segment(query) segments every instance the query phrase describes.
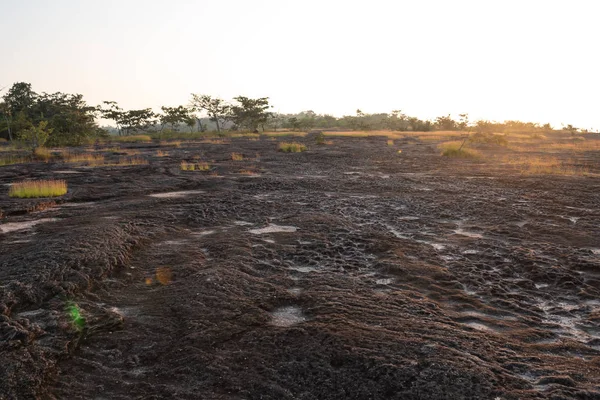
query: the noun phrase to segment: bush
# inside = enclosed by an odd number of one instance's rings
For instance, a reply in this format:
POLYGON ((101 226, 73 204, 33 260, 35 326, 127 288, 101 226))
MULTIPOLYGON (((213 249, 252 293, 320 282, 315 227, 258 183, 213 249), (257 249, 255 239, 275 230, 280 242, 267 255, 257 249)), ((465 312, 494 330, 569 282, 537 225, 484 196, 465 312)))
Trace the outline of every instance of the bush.
POLYGON ((296 153, 306 151, 307 149, 308 148, 304 145, 296 142, 283 142, 279 144, 279 151, 296 153))
POLYGON ((63 180, 42 180, 38 181, 25 181, 14 183, 10 186, 9 193, 9 197, 27 198, 50 197, 62 196, 67 193, 67 183, 63 180))

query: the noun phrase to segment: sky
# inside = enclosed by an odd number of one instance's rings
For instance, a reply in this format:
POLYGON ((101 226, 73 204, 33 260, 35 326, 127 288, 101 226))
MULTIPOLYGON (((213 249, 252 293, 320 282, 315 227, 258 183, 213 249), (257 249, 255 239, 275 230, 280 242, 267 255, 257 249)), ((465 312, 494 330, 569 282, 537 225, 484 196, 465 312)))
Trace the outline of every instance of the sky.
POLYGON ((425 119, 468 112, 471 120, 517 120, 600 129, 600 80, 597 21, 600 7, 596 0, 410 0, 211 0, 101 0, 0 0, 0 88, 21 81, 32 83, 35 92, 81 93, 90 105, 107 100, 117 101, 123 109, 186 105, 192 93, 209 94, 229 100, 236 96, 269 97, 275 111, 289 113, 307 110, 339 116, 356 113, 357 108, 368 113, 398 110, 425 119))

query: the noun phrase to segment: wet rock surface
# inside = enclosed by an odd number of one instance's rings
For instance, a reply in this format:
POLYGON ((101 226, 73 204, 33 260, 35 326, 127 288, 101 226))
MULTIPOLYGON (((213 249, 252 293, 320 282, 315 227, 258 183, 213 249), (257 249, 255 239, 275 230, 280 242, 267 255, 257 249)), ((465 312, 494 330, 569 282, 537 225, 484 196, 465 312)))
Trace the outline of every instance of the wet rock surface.
POLYGON ((11 199, 0 193, 0 208, 5 216, 0 233, 0 398, 323 399, 600 399, 600 179, 593 177, 520 176, 473 161, 443 159, 419 141, 396 141, 402 153, 386 145, 386 138, 336 138, 333 145, 317 146, 305 138, 309 151, 297 154, 277 153, 277 141, 237 139, 224 144, 190 143, 169 150, 169 157, 155 157, 153 146, 130 146, 149 159, 151 164, 124 168, 75 168, 68 174, 64 165, 33 164, 0 168, 0 185, 25 177, 50 178, 59 173, 68 181, 69 193, 52 207, 37 212, 34 200, 11 199), (211 173, 180 171, 179 162, 200 154, 213 166, 211 173), (230 152, 244 153, 245 161, 231 161, 230 152), (256 171, 252 177, 239 173, 244 169, 256 171))

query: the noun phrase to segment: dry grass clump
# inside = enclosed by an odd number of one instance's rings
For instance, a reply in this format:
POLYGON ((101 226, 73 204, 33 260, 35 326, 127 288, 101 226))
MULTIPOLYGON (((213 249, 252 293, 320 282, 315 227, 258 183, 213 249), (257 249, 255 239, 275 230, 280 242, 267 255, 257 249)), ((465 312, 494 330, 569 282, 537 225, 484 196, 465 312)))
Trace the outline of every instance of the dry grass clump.
POLYGON ((164 141, 160 141, 160 146, 171 147, 175 147, 179 148, 181 145, 181 141, 166 141, 162 140, 164 141))
POLYGON ((36 147, 34 151, 34 157, 38 160, 44 161, 47 162, 52 158, 52 154, 49 149, 48 149, 44 147, 36 147))
POLYGON ((79 153, 71 153, 70 151, 62 152, 62 157, 64 162, 71 163, 86 163, 87 165, 94 166, 101 165, 105 162, 104 156, 99 154, 79 153))
POLYGON ((25 181, 14 183, 10 186, 9 193, 9 197, 25 198, 29 198, 52 197, 61 196, 67 193, 67 184, 65 180, 40 180, 38 181, 25 181))
POLYGON ((147 135, 133 135, 129 136, 115 136, 111 137, 111 140, 116 142, 127 143, 147 143, 152 141, 151 137, 147 135))
POLYGON ((499 162, 510 166, 518 170, 521 174, 530 175, 552 175, 575 176, 584 176, 589 174, 590 172, 589 168, 584 166, 574 166, 574 162, 570 161, 562 161, 556 157, 542 156, 541 157, 535 156, 512 155, 496 158, 499 162))
POLYGON ((295 153, 302 152, 307 150, 306 146, 300 143, 294 142, 283 142, 278 145, 278 150, 284 152, 290 152, 295 153))
POLYGON ((262 135, 275 138, 276 137, 284 137, 288 136, 299 137, 303 137, 307 135, 307 132, 302 132, 284 131, 280 131, 278 132, 263 132, 262 135))
POLYGON ((388 140, 387 141, 387 145, 390 146, 394 146, 394 140, 390 139, 388 140))
POLYGON ((210 170, 210 166, 208 163, 198 162, 197 163, 191 162, 182 161, 180 165, 180 169, 184 171, 206 171, 210 170))
POLYGON ((29 159, 24 157, 10 156, 6 157, 0 157, 0 166, 5 166, 17 164, 25 163, 29 161, 29 159))
POLYGON ((111 165, 118 166, 128 166, 143 165, 147 165, 149 164, 148 160, 145 159, 140 157, 120 157, 118 163, 111 165))
POLYGON ((234 152, 232 152, 231 155, 231 159, 234 161, 240 161, 244 160, 244 158, 243 154, 234 152))
POLYGON ((156 152, 156 156, 159 157, 163 157, 168 156, 168 152, 162 151, 163 150, 159 150, 156 152))

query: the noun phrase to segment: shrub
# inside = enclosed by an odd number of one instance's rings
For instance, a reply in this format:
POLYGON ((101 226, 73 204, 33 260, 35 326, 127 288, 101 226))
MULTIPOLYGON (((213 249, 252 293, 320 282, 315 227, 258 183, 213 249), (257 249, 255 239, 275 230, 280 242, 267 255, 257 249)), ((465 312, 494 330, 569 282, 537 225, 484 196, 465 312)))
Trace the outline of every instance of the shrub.
POLYGON ((243 154, 239 153, 232 152, 231 155, 231 159, 234 161, 240 161, 244 160, 244 158, 243 154))
POLYGON ((315 143, 318 145, 324 145, 325 143, 325 135, 322 133, 324 132, 319 132, 315 134, 315 143))
POLYGON ((9 197, 27 198, 50 197, 62 196, 67 193, 67 183, 63 180, 42 180, 38 181, 25 181, 14 183, 10 186, 9 193, 9 197))
POLYGON ((308 148, 304 145, 296 142, 283 142, 279 144, 279 151, 296 153, 306 151, 307 149, 308 148))

